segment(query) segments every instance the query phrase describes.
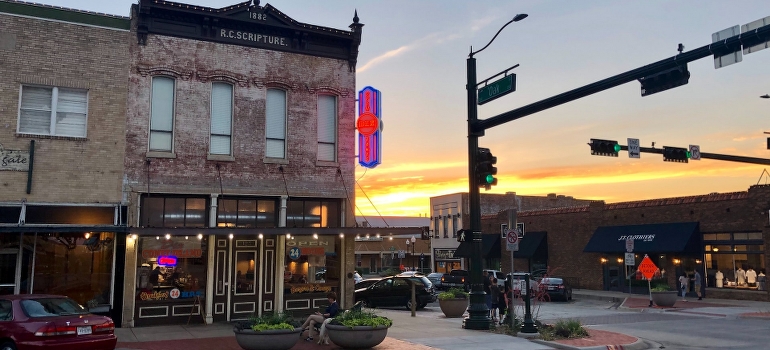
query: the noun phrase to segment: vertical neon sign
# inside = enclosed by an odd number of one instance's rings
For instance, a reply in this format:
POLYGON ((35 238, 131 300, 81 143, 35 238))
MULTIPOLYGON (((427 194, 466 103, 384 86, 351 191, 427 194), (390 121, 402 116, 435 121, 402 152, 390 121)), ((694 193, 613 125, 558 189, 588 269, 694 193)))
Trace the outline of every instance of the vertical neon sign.
POLYGON ((368 86, 359 91, 359 116, 356 125, 359 135, 359 165, 369 168, 374 168, 381 163, 381 131, 382 127, 381 116, 381 95, 380 91, 368 86))

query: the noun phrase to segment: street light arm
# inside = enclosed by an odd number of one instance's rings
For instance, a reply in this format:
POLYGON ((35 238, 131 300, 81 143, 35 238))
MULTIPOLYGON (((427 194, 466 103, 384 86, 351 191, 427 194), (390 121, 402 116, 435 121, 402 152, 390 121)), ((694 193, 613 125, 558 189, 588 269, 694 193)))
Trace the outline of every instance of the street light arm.
POLYGON ((528 16, 527 14, 517 14, 514 18, 501 27, 491 40, 482 48, 469 54, 469 57, 471 57, 487 48, 496 38, 501 32, 502 30, 510 24, 514 22, 520 21, 528 16))

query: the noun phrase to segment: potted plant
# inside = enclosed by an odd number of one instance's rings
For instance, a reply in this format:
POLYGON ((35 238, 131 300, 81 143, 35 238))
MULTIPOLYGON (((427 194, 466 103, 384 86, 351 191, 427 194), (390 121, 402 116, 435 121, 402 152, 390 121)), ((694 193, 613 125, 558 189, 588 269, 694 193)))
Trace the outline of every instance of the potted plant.
POLYGON ((668 285, 664 284, 658 284, 651 288, 650 291, 652 300, 657 306, 664 307, 673 307, 676 302, 677 298, 677 291, 670 289, 668 285))
POLYGON ((388 328, 392 325, 392 321, 385 317, 376 315, 373 311, 365 309, 352 309, 338 315, 326 325, 326 329, 329 340, 339 347, 346 349, 367 349, 376 346, 382 342, 387 335, 388 328))
POLYGON ((453 318, 462 317, 469 305, 469 293, 459 288, 455 287, 439 294, 438 296, 440 308, 446 317, 453 318))
POLYGON ((289 350, 298 342, 301 329, 298 322, 294 321, 290 315, 285 313, 270 313, 262 316, 252 316, 248 320, 235 323, 234 330, 237 343, 245 350, 289 350))

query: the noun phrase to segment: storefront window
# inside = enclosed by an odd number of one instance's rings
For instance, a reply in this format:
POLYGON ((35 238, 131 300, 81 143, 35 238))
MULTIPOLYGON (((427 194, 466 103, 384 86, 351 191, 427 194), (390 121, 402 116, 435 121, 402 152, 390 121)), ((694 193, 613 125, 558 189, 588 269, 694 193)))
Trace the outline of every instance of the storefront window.
POLYGON ((301 296, 307 293, 326 293, 332 291, 338 292, 341 273, 339 255, 340 246, 339 239, 334 236, 319 236, 315 238, 311 236, 293 236, 287 239, 286 248, 286 263, 284 275, 285 292, 286 296, 301 296))
POLYGON ((139 241, 136 292, 136 302, 170 301, 186 300, 197 297, 203 298, 206 284, 206 240, 193 236, 174 236, 169 238, 163 237, 140 237, 139 241))
POLYGON ((765 290, 766 269, 764 255, 764 243, 761 232, 744 232, 742 233, 708 233, 703 235, 705 242, 705 260, 707 272, 707 286, 719 288, 733 288, 749 290, 765 290))
POLYGON ((165 197, 143 197, 140 223, 144 227, 205 227, 207 220, 207 200, 203 198, 165 197))
POLYGON ((289 227, 340 227, 340 212, 340 201, 316 200, 308 200, 290 199, 287 203, 287 221, 286 225, 289 227))
MULTIPOLYGON (((110 232, 92 232, 88 233, 59 233, 39 234, 34 238, 35 256, 33 286, 33 293, 55 294, 68 296, 82 305, 91 309, 110 304, 115 234, 110 232)), ((28 237, 31 244, 33 237, 28 237)))
POLYGON ((266 228, 277 227, 276 214, 276 200, 238 199, 220 199, 218 202, 217 227, 244 227, 249 228, 253 227, 266 228))

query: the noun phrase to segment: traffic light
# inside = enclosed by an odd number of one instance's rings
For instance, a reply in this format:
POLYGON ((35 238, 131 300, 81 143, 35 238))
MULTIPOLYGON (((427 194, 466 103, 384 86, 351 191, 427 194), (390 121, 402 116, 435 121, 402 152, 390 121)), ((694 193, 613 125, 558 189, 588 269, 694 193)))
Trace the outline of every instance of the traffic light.
POLYGON ((621 148, 617 141, 611 140, 591 139, 590 146, 592 155, 609 156, 617 157, 619 152, 621 148))
POLYGON ((483 187, 488 191, 492 186, 497 184, 497 178, 493 175, 497 175, 497 168, 493 165, 497 163, 497 158, 493 156, 488 148, 478 148, 476 160, 475 172, 478 186, 483 187))
POLYGON ((691 156, 690 152, 686 148, 673 147, 663 146, 663 159, 664 161, 688 163, 688 160, 691 156))
POLYGON ((470 230, 460 229, 459 231, 458 229, 456 236, 457 242, 465 242, 466 240, 470 240, 470 237, 466 237, 470 234, 470 230))
POLYGON ((687 84, 691 73, 687 69, 687 65, 685 64, 680 65, 680 66, 638 79, 641 84, 641 96, 645 96, 687 84))

